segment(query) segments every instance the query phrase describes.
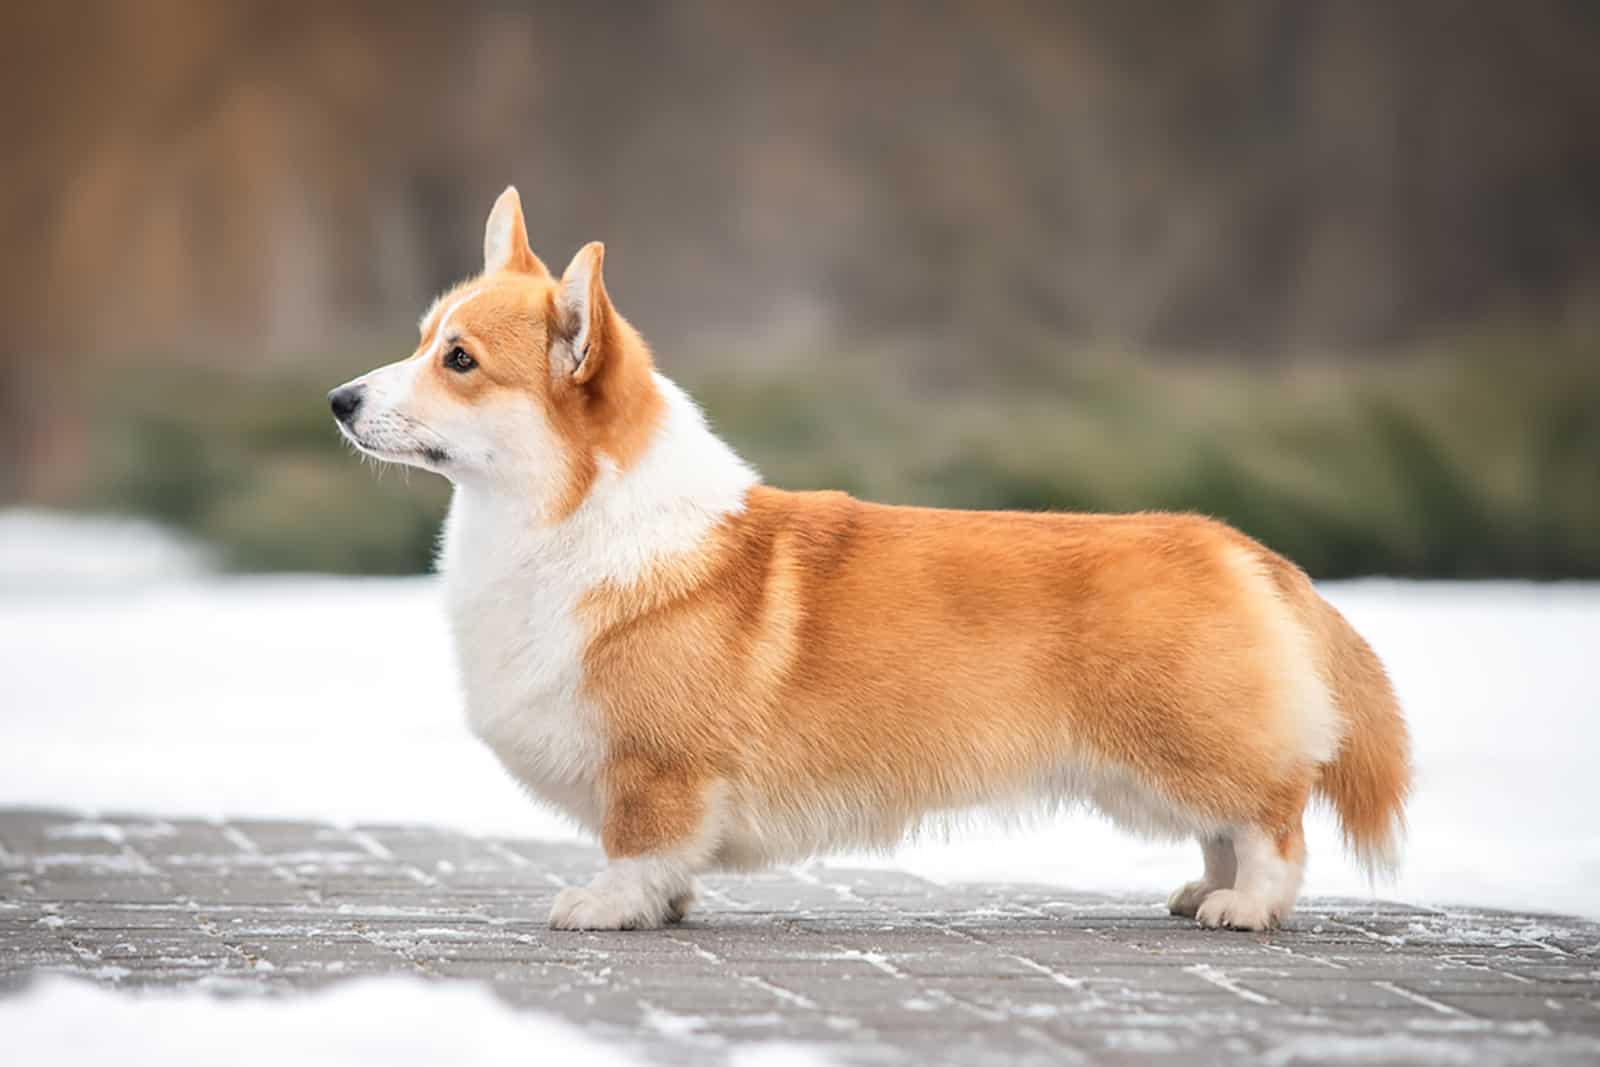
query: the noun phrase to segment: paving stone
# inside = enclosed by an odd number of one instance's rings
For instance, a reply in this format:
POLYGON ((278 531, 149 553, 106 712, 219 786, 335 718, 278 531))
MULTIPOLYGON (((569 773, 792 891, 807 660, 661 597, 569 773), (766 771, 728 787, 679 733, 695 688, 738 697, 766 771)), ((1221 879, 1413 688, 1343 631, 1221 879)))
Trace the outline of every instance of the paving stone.
POLYGON ((604 863, 597 850, 576 845, 475 837, 423 826, 336 826, 300 821, 157 819, 134 812, 0 811, 0 996, 17 994, 36 973, 65 973, 124 990, 194 987, 230 995, 295 993, 374 974, 486 983, 512 1007, 555 1013, 660 1064, 723 1063, 751 1042, 802 1041, 847 1064, 1235 1063, 1256 1058, 1286 1064, 1334 1059, 1382 1062, 1600 1063, 1600 925, 1570 918, 1356 901, 1307 901, 1289 928, 1262 936, 1208 931, 1167 915, 1159 900, 1022 885, 937 886, 900 871, 812 865, 797 871, 706 879, 699 910, 686 923, 657 932, 552 933, 544 921, 557 889, 589 879, 604 863))

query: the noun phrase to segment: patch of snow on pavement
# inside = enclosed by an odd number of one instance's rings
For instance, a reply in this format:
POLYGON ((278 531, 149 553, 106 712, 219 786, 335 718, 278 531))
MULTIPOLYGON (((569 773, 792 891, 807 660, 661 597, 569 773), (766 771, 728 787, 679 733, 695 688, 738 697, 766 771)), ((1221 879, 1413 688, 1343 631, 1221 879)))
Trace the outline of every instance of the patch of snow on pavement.
POLYGON ((619 1067, 645 1062, 558 1019, 513 1010, 484 987, 466 983, 432 983, 416 978, 365 978, 334 986, 312 996, 215 998, 201 992, 130 995, 57 976, 37 983, 23 994, 0 999, 0 1033, 4 1033, 8 1060, 19 1064, 116 1062, 127 1067, 258 1067, 382 1064, 386 1067, 444 1064, 471 1067, 534 1062, 619 1067))
MULTIPOLYGON (((139 583, 78 581, 55 593, 17 572, 62 573, 32 539, 17 548, 15 516, 0 518, 0 805, 63 806, 91 813, 273 817, 445 825, 483 834, 572 839, 570 824, 525 797, 465 726, 437 581, 429 578, 222 577, 182 574, 139 583)), ((1413 730, 1418 771, 1404 875, 1381 895, 1414 901, 1600 914, 1600 842, 1591 813, 1600 810, 1600 674, 1600 584, 1428 583, 1369 580, 1322 587, 1388 663, 1413 730)), ((1091 814, 1073 812, 1019 829, 979 822, 952 837, 919 839, 888 859, 844 857, 839 864, 887 863, 939 880, 1030 881, 1159 897, 1199 873, 1197 847, 1132 839, 1091 814)), ((1307 894, 1367 896, 1370 887, 1341 850, 1330 816, 1312 817, 1307 894)), ((67 537, 83 555, 102 534, 106 555, 123 551, 122 538, 97 527, 67 537)))

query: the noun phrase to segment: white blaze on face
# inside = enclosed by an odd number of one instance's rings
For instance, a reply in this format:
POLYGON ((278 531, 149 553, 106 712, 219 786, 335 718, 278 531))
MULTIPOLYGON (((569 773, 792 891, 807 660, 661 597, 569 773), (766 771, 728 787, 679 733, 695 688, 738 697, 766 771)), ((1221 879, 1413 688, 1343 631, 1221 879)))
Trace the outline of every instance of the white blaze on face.
POLYGON ((481 292, 481 288, 474 288, 461 295, 449 305, 441 316, 431 344, 426 350, 405 360, 376 369, 358 381, 366 380, 369 395, 366 402, 372 405, 375 414, 389 408, 414 418, 417 414, 406 409, 416 401, 417 384, 427 369, 445 356, 445 339, 449 331, 452 316, 481 292))
POLYGON ((419 384, 435 361, 442 358, 452 315, 480 293, 482 288, 473 288, 452 301, 441 316, 432 342, 426 350, 407 359, 375 369, 348 384, 365 386, 362 403, 351 425, 340 429, 362 450, 381 458, 443 472, 447 465, 466 457, 443 425, 438 412, 425 410, 419 395, 419 384))
POLYGON ((448 333, 452 316, 462 307, 482 292, 481 286, 469 290, 454 301, 447 307, 440 319, 433 343, 421 359, 441 358, 444 353, 444 340, 448 333))

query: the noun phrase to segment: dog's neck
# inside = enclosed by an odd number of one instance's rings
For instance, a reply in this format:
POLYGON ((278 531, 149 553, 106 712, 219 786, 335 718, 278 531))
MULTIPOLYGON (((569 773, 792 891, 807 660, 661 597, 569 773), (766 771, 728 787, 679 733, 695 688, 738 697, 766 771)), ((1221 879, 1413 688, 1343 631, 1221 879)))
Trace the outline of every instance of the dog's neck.
POLYGON ((469 572, 483 574, 483 554, 498 557, 500 573, 555 576, 580 588, 594 588, 604 583, 624 585, 639 578, 656 561, 696 549, 719 522, 743 509, 750 489, 760 481, 757 473, 711 430, 697 406, 679 387, 658 373, 653 380, 664 402, 661 418, 645 451, 624 470, 608 457, 600 457, 600 470, 578 507, 553 525, 542 521, 535 504, 501 489, 457 485, 439 562, 441 571, 453 577, 469 572))

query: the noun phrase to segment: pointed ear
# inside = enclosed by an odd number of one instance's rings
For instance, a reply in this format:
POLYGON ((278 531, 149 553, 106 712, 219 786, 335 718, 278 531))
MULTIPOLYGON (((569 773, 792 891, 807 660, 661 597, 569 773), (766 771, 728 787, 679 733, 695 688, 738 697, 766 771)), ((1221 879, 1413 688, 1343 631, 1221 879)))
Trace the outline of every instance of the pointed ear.
POLYGON ((592 379, 603 363, 611 309, 602 274, 604 245, 599 242, 590 242, 577 253, 563 274, 557 300, 562 344, 566 349, 567 363, 573 382, 582 384, 592 379))
POLYGON ((528 239, 519 195, 514 186, 508 186, 497 199, 487 220, 484 239, 484 274, 505 270, 548 276, 547 268, 532 251, 528 239))

